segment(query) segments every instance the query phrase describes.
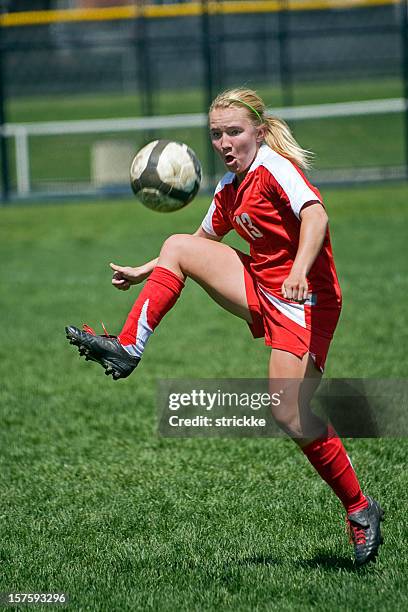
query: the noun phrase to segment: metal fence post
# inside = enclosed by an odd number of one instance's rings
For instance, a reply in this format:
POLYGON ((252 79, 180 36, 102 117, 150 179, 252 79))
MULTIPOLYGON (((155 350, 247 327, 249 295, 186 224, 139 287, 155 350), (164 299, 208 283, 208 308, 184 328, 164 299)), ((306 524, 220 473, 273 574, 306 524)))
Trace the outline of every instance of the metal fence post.
POLYGON ((218 93, 223 87, 225 72, 226 74, 225 63, 225 47, 224 43, 225 37, 225 22, 223 8, 223 4, 224 0, 216 0, 216 4, 217 10, 215 22, 215 35, 213 38, 213 50, 215 69, 215 85, 218 93))
MULTIPOLYGON (((215 60, 213 56, 213 51, 208 0, 201 0, 201 44, 204 68, 203 72, 205 99, 205 112, 207 113, 214 96, 215 60)), ((212 188, 216 180, 216 169, 214 152, 210 142, 207 148, 207 164, 210 188, 212 188)), ((206 138, 208 139, 207 127, 206 129, 206 138)))
POLYGON ((137 3, 140 9, 140 14, 136 17, 134 23, 135 39, 135 44, 137 56, 138 68, 138 78, 141 100, 141 107, 142 115, 146 116, 150 116, 154 114, 154 109, 152 88, 151 67, 149 44, 149 40, 147 30, 147 21, 143 9, 145 0, 141 0, 137 3))
POLYGON ((288 0, 281 0, 280 8, 277 14, 278 18, 278 32, 279 54, 279 69, 282 94, 282 101, 284 106, 293 106, 293 79, 289 43, 290 45, 290 32, 289 28, 290 22, 290 14, 288 8, 288 0))
POLYGON ((2 26, 0 24, 0 144, 1 166, 1 176, 2 180, 1 193, 2 200, 7 203, 10 193, 10 185, 9 166, 7 140, 5 132, 6 116, 6 93, 5 86, 4 63, 4 58, 6 51, 6 47, 4 41, 4 31, 2 26))
POLYGON ((404 115, 404 120, 405 128, 404 132, 405 142, 405 173, 407 181, 408 179, 408 0, 401 0, 401 28, 402 50, 402 62, 401 69, 403 81, 403 93, 405 110, 404 115))

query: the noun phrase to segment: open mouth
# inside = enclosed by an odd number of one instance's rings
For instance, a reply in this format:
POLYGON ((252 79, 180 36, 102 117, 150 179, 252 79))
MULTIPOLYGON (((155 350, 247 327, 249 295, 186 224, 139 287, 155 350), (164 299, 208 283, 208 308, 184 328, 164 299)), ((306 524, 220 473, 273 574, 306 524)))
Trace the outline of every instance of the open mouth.
POLYGON ((225 163, 229 165, 230 164, 234 162, 235 160, 234 156, 230 154, 229 154, 224 157, 225 163))

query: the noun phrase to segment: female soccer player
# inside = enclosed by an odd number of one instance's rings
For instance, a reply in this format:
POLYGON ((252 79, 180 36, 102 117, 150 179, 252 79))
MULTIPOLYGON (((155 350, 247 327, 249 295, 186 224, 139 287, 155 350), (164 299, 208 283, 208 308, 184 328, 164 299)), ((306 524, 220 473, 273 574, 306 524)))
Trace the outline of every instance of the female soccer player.
POLYGON ((233 89, 219 94, 209 110, 209 127, 212 144, 228 170, 216 188, 214 198, 200 228, 192 235, 173 235, 165 241, 158 258, 136 268, 113 265, 113 287, 123 291, 147 279, 118 337, 98 336, 85 325, 83 331, 71 326, 66 328, 67 336, 86 358, 98 362, 115 379, 127 377, 139 363, 148 339, 163 317, 175 304, 188 276, 200 284, 212 298, 224 308, 247 322, 254 337, 263 337, 271 350, 269 373, 272 389, 275 379, 297 379, 288 387, 290 394, 283 405, 271 409, 279 426, 292 437, 319 474, 333 490, 346 509, 357 566, 376 558, 381 541, 380 522, 384 514, 377 501, 363 494, 353 468, 342 443, 331 426, 327 427, 310 409, 309 401, 321 378, 330 344, 341 311, 341 293, 334 264, 328 228, 328 219, 319 191, 309 183, 302 170, 308 167, 308 153, 300 147, 283 121, 266 115, 264 101, 250 89, 233 89), (222 239, 232 228, 250 244, 250 256, 221 243, 222 239))

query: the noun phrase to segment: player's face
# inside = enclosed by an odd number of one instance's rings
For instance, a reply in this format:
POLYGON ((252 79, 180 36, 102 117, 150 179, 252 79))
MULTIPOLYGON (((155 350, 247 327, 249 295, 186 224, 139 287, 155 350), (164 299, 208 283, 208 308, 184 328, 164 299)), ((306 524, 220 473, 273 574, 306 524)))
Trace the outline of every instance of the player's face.
POLYGON ((235 173, 242 180, 245 176, 256 155, 264 139, 264 131, 262 127, 255 127, 248 117, 247 110, 243 108, 228 107, 230 108, 215 108, 210 114, 209 119, 210 135, 213 147, 220 157, 228 170, 235 173))

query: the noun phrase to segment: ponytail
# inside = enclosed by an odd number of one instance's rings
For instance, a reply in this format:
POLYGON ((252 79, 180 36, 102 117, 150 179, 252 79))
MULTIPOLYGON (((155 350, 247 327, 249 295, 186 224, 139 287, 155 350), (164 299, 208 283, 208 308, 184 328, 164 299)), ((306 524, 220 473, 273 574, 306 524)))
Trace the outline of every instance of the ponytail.
POLYGON ((302 148, 297 142, 292 134, 290 129, 286 122, 278 118, 265 115, 264 120, 266 127, 265 143, 275 151, 293 162, 302 169, 310 169, 313 157, 313 153, 302 148))

